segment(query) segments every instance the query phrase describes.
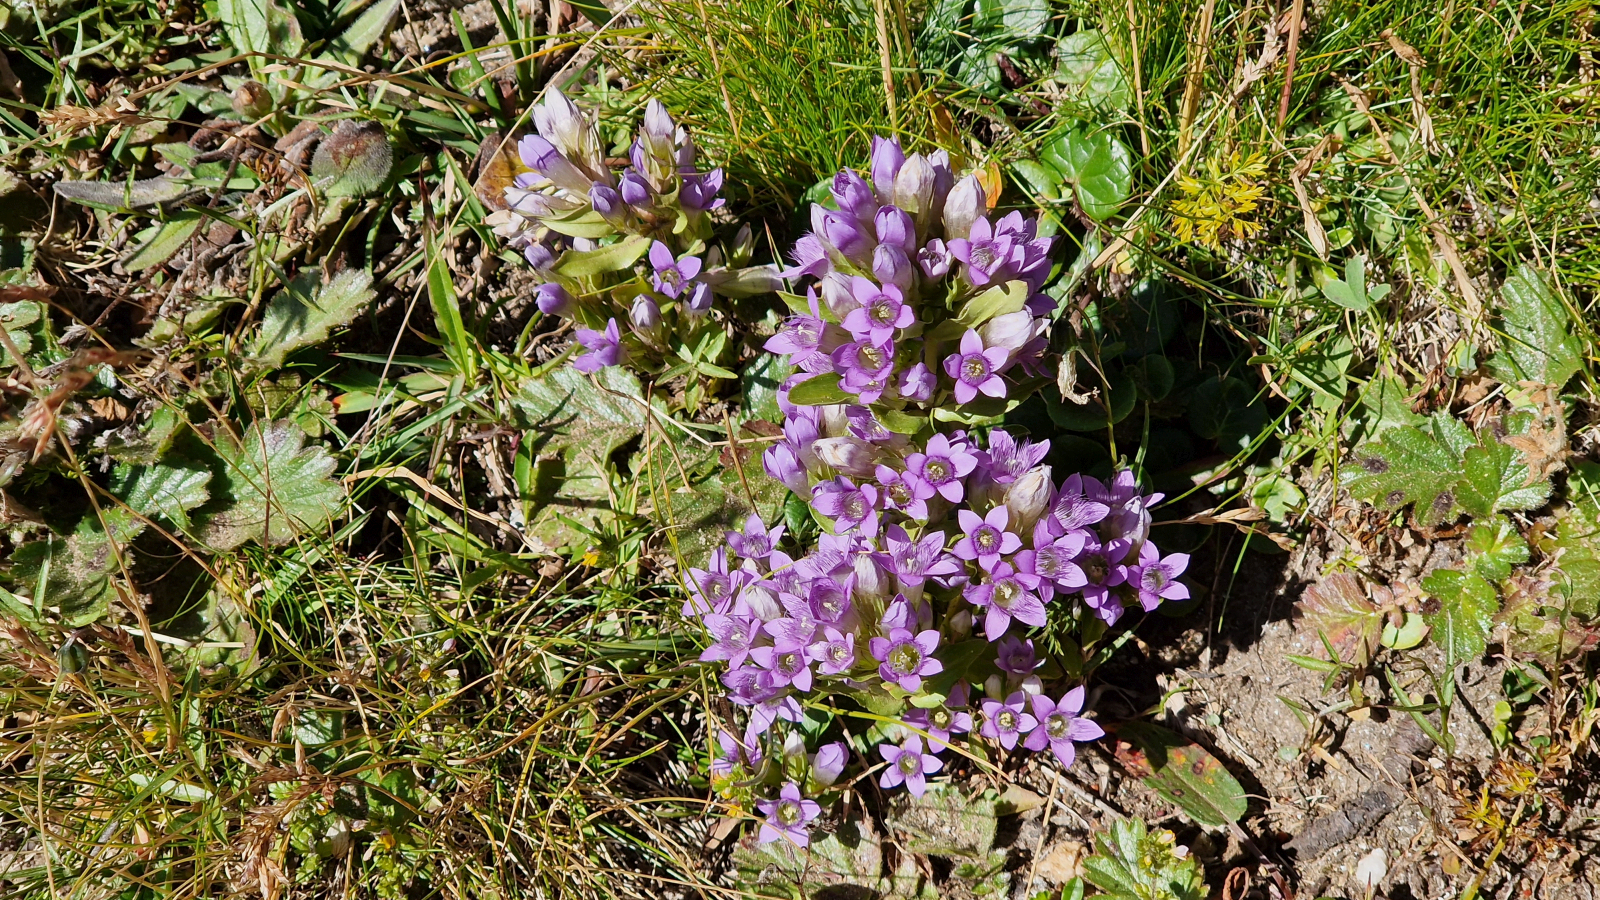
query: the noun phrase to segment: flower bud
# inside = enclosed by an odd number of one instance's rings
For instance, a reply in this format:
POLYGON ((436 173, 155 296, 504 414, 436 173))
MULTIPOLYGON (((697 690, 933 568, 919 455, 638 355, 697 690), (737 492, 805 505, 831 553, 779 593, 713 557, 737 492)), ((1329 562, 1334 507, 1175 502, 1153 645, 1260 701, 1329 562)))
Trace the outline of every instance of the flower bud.
POLYGON ((894 284, 907 294, 911 291, 915 282, 915 270, 905 252, 896 245, 884 243, 875 248, 873 259, 873 273, 883 284, 894 284))
POLYGON ((664 161, 669 161, 673 159, 674 134, 676 126, 666 108, 659 100, 651 99, 647 105, 639 138, 646 152, 655 157, 664 161))
POLYGON ((820 427, 820 435, 826 437, 835 437, 847 435, 849 431, 849 422, 846 405, 824 405, 816 408, 821 412, 820 427))
POLYGON ((811 759, 811 775, 822 786, 831 786, 836 782, 848 764, 849 754, 845 742, 835 742, 821 746, 811 759))
POLYGON ((1054 489, 1050 477, 1051 471, 1049 465, 1041 465, 1033 468, 1012 482, 1006 489, 1004 502, 1011 512, 1011 530, 1018 534, 1031 534, 1034 525, 1050 506, 1054 489))
POLYGON ((975 173, 963 179, 954 186, 947 196, 943 210, 944 236, 946 240, 968 238, 972 224, 985 212, 985 194, 975 173))
POLYGON ((627 211, 626 206, 620 194, 616 189, 603 184, 595 184, 589 191, 590 202, 595 211, 609 224, 620 228, 626 220, 627 211))
POLYGON ((1014 357, 1035 334, 1035 320, 1032 314, 1026 310, 1020 310, 996 317, 986 322, 978 331, 985 347, 1003 347, 1014 357))
POLYGON ((1005 679, 998 673, 989 676, 984 683, 984 689, 985 695, 991 699, 1003 701, 1006 697, 1005 686, 1005 679))
POLYGON ((630 319, 634 327, 639 331, 648 333, 656 330, 661 324, 661 316, 658 304, 649 294, 639 294, 633 302, 630 314, 630 319))
POLYGON ((848 313, 861 305, 852 292, 850 278, 838 272, 830 271, 823 275, 820 284, 820 291, 823 301, 838 319, 842 320, 848 313))
POLYGON ((876 599, 880 601, 887 599, 891 593, 891 582, 889 577, 874 560, 871 554, 863 553, 856 555, 853 562, 855 577, 855 595, 866 600, 876 599))
POLYGON ((703 282, 696 282, 688 295, 686 301, 686 310, 691 317, 697 317, 705 315, 711 309, 713 297, 710 285, 703 282))
POLYGON ((1025 695, 1032 696, 1039 695, 1042 691, 1042 681, 1038 675, 1029 675, 1020 682, 1019 688, 1025 695))
POLYGON ((862 229, 858 222, 839 212, 824 210, 819 206, 814 206, 814 231, 822 238, 826 245, 846 258, 855 261, 863 261, 870 257, 872 242, 862 229), (819 215, 816 210, 822 210, 819 215))
POLYGON ((883 202, 892 203, 895 190, 897 176, 906 160, 898 139, 874 137, 872 141, 871 160, 872 180, 879 197, 883 202))
POLYGON ((736 268, 748 265, 753 255, 754 245, 754 238, 753 231, 749 223, 744 223, 739 228, 729 252, 729 265, 736 268))
POLYGON ((543 314, 563 317, 571 317, 575 303, 574 299, 568 291, 560 284, 553 282, 546 282, 538 286, 535 291, 537 307, 543 314))
POLYGON ((947 623, 947 629, 949 638, 952 642, 961 640, 971 636, 973 625, 973 618, 971 610, 963 610, 948 618, 947 623))
POLYGON ((556 262, 556 254, 547 246, 540 243, 531 243, 524 250, 524 256, 535 270, 542 272, 546 271, 556 262))
POLYGON ((802 496, 809 496, 810 486, 807 472, 795 447, 785 441, 769 447, 763 454, 763 466, 768 475, 786 486, 790 491, 802 496))
POLYGON ((893 204, 915 218, 918 225, 924 228, 930 225, 937 211, 932 204, 936 175, 934 168, 924 156, 917 154, 910 157, 900 169, 894 182, 893 204))
POLYGON ((878 459, 876 449, 872 444, 854 437, 830 437, 817 440, 813 447, 819 459, 841 473, 857 478, 869 477, 873 475, 878 459))
MULTIPOLYGON (((558 89, 553 86, 547 89, 544 104, 534 107, 533 116, 539 135, 555 148, 576 168, 583 171, 588 182, 600 181, 609 183, 610 176, 606 169, 597 131, 574 104, 558 89)), ((581 192, 587 192, 587 185, 570 189, 581 192)), ((560 182, 553 176, 549 176, 554 181, 560 182)))
POLYGON ((832 192, 840 212, 863 225, 871 224, 878 209, 878 203, 870 187, 858 173, 849 169, 844 169, 835 175, 832 188, 832 192))
POLYGON ((246 80, 234 91, 231 99, 233 111, 242 118, 251 120, 263 118, 271 112, 274 105, 270 94, 262 84, 253 80, 246 80))
POLYGON ((916 229, 911 216, 904 211, 892 206, 884 206, 878 210, 874 220, 875 233, 880 244, 893 244, 908 253, 917 248, 916 229))
POLYGON ((936 383, 936 375, 923 363, 918 362, 899 374, 896 386, 901 397, 914 402, 926 402, 931 399, 936 383))
POLYGON ((648 184, 642 176, 632 170, 624 173, 619 182, 619 190, 624 201, 634 208, 640 210, 649 209, 653 204, 653 194, 648 184))

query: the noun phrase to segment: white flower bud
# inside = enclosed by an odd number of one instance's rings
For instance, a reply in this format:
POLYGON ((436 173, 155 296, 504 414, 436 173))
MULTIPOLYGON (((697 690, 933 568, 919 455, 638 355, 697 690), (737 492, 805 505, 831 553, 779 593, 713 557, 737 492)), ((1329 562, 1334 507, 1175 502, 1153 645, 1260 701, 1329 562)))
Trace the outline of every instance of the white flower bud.
POLYGON ((934 188, 935 174, 933 167, 922 154, 912 154, 901 167, 894 180, 893 205, 911 215, 920 224, 932 215, 931 202, 934 188))
POLYGON ((1000 674, 996 673, 989 676, 984 683, 984 694, 991 699, 1002 701, 1006 698, 1005 687, 1005 682, 1003 678, 1000 674))
POLYGON ((1053 492, 1050 467, 1046 464, 1035 467, 1011 483, 1006 489, 1005 504, 1010 510, 1011 530, 1019 535, 1031 535, 1035 524, 1050 506, 1053 492))
POLYGON ((874 473, 878 456, 874 446, 853 436, 821 438, 813 444, 813 448, 819 459, 841 473, 857 478, 871 477, 874 473))
POLYGON ((856 554, 853 565, 855 574, 855 595, 859 598, 887 599, 891 592, 891 584, 887 575, 868 553, 856 554))
POLYGON ((946 199, 943 211, 944 229, 944 236, 946 240, 967 238, 973 223, 985 210, 985 195, 976 175, 968 175, 953 187, 946 199))
POLYGON ((1042 682, 1038 675, 1029 675, 1020 682, 1020 690, 1025 694, 1029 696, 1039 695, 1042 691, 1042 682))
POLYGON ((972 612, 968 610, 963 610, 947 620, 947 630, 952 641, 968 638, 972 633, 973 621, 972 612))
POLYGON ((833 437, 849 435, 849 420, 846 412, 847 406, 835 404, 818 407, 821 414, 821 435, 825 437, 833 437))
POLYGON ((985 347, 1004 347, 1014 355, 1030 340, 1035 336, 1036 330, 1035 320, 1032 314, 1025 309, 992 318, 979 329, 985 347))

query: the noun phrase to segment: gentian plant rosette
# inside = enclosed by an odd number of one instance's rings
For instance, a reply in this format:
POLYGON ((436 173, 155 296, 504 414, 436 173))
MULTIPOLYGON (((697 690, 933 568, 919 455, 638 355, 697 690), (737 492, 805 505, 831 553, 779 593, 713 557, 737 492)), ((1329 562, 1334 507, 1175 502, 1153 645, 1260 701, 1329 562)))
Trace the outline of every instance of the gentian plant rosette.
POLYGON ((793 314, 766 344, 797 371, 780 393, 784 435, 764 453, 764 470, 806 501, 821 533, 802 547, 753 518, 689 578, 685 613, 703 624, 710 642, 702 658, 715 665, 727 697, 741 712, 736 756, 716 765, 761 759, 723 793, 765 815, 757 840, 794 839, 810 820, 796 795, 826 804, 842 767, 871 771, 879 787, 921 793, 948 769, 946 753, 960 742, 983 741, 996 753, 1047 752, 1065 766, 1075 758, 1075 746, 1103 733, 1085 713, 1083 685, 1048 686, 1034 638, 1053 619, 1099 630, 1133 609, 1148 610, 1182 595, 1183 554, 1161 554, 1150 539, 1149 507, 1162 497, 1143 493, 1131 472, 1118 472, 1109 484, 1077 473, 1057 483, 1044 461, 1050 447, 986 425, 1042 373, 1051 302, 1037 292, 1050 271, 1049 244, 1019 212, 991 221, 976 177, 956 178, 944 153, 905 155, 894 140, 874 144, 870 178, 846 169, 833 182, 833 208, 813 207, 813 230, 797 242, 787 277, 800 281, 805 293, 787 295, 793 314), (871 712, 874 726, 831 750, 824 779, 799 735, 824 733, 841 700, 871 712))
MULTIPOLYGON (((770 292, 781 286, 777 267, 750 265, 755 243, 749 226, 740 227, 731 242, 715 243, 713 216, 721 216, 722 170, 700 171, 694 142, 658 101, 651 100, 624 163, 606 157, 596 125, 558 89, 551 87, 533 113, 536 131, 517 142, 518 157, 527 170, 505 189, 506 208, 488 217, 496 232, 522 254, 544 280, 536 290, 537 307, 545 314, 574 320, 577 325, 574 366, 587 373, 618 364, 663 377, 685 373, 685 347, 712 358, 728 347, 727 326, 710 316, 717 297, 739 298, 770 292)), ((737 377, 712 359, 701 358, 700 371, 723 377, 737 377)))

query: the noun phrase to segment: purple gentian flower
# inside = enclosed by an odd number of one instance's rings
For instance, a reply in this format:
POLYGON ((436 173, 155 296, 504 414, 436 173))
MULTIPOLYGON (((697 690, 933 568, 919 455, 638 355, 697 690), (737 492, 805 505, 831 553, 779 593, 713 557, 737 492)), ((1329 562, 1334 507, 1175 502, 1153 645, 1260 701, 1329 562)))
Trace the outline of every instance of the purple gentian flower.
POLYGON ((935 434, 928 441, 924 452, 913 452, 906 457, 907 471, 936 491, 947 500, 953 503, 960 501, 964 495, 963 479, 977 467, 978 458, 964 442, 951 442, 944 434, 935 434))
POLYGON ((996 234, 986 217, 980 215, 972 223, 969 234, 966 238, 957 238, 949 242, 949 250, 955 258, 965 264, 965 276, 970 283, 977 287, 1008 280, 1015 244, 1010 236, 996 234))
POLYGON ((783 484, 795 494, 804 495, 810 492, 810 486, 806 468, 800 457, 800 452, 794 444, 787 442, 773 444, 763 454, 763 468, 769 476, 783 484))
POLYGON ((868 404, 878 401, 888 384, 894 367, 894 344, 886 340, 881 342, 861 341, 845 344, 834 351, 831 356, 835 369, 841 373, 840 389, 859 395, 860 402, 868 404))
POLYGON ((879 197, 888 203, 893 197, 896 178, 906 159, 898 139, 873 136, 871 147, 871 169, 872 181, 879 197))
POLYGON ((1006 750, 1014 748, 1020 736, 1031 732, 1038 724, 1037 719, 1026 711, 1025 695, 1019 691, 1010 695, 1004 703, 994 700, 985 700, 981 704, 984 722, 979 734, 999 742, 1006 750))
POLYGON ((943 766, 943 760, 930 753, 925 753, 922 738, 914 734, 907 737, 901 745, 881 744, 878 748, 888 764, 878 782, 882 788, 891 788, 904 783, 913 796, 922 797, 926 790, 925 777, 939 771, 943 766))
POLYGON ((1057 589, 1068 594, 1083 587, 1089 582, 1086 575, 1075 561, 1082 552, 1088 539, 1083 531, 1072 531, 1060 537, 1053 537, 1047 521, 1040 521, 1034 531, 1034 549, 1024 550, 1018 553, 1015 559, 1018 570, 1039 579, 1042 598, 1049 600, 1057 589))
POLYGON ((856 661, 855 632, 843 632, 831 627, 824 627, 824 640, 813 644, 809 650, 812 659, 819 663, 818 670, 822 675, 836 676, 848 673, 853 667, 856 661))
POLYGON ((1080 685, 1067 692, 1059 702, 1054 702, 1041 694, 1032 697, 1033 713, 1040 725, 1026 737, 1025 747, 1038 752, 1048 746, 1064 767, 1070 767, 1075 759, 1075 742, 1088 742, 1104 736, 1104 730, 1092 720, 1079 717, 1084 701, 1084 687, 1080 685))
POLYGON ((812 579, 805 585, 803 597, 796 597, 792 612, 820 624, 842 627, 850 623, 845 620, 853 610, 851 597, 855 587, 855 578, 853 574, 841 580, 831 576, 812 579))
POLYGON ((689 254, 674 260, 671 250, 665 243, 656 240, 649 252, 649 259, 654 271, 652 277, 652 284, 657 291, 670 298, 677 298, 682 290, 696 279, 702 269, 702 260, 689 254))
POLYGON ((935 488, 909 473, 899 472, 885 465, 879 464, 875 472, 876 480, 887 507, 900 510, 915 519, 925 521, 929 514, 926 501, 936 494, 935 488))
POLYGON ((747 743, 728 731, 718 730, 717 739, 723 754, 713 759, 711 763, 711 773, 714 778, 729 778, 741 770, 747 772, 751 771, 761 762, 762 752, 758 742, 747 743))
POLYGON ((872 265, 872 274, 886 286, 892 285, 904 292, 910 292, 915 285, 916 271, 907 253, 899 247, 892 244, 880 244, 874 251, 872 265))
POLYGON ((724 534, 729 548, 739 557, 765 562, 769 559, 786 530, 784 525, 778 524, 768 531, 759 515, 752 513, 745 521, 742 533, 730 531, 724 534))
POLYGON ((883 206, 877 212, 874 219, 875 231, 879 244, 896 247, 904 253, 908 254, 917 250, 917 237, 913 220, 909 214, 893 206, 883 206))
POLYGON ((902 592, 914 595, 920 592, 928 578, 958 574, 962 569, 961 564, 944 552, 944 536, 938 532, 931 532, 914 542, 900 525, 891 525, 886 530, 881 546, 884 552, 880 553, 882 565, 893 573, 902 592))
POLYGON ((900 373, 896 385, 899 394, 904 399, 920 403, 931 399, 937 382, 936 376, 923 362, 918 362, 900 373))
POLYGON ((802 236, 796 241, 789 255, 796 265, 780 272, 780 277, 787 279, 796 279, 806 276, 820 276, 827 271, 830 262, 826 249, 817 234, 813 233, 802 236))
POLYGON ((634 299, 630 312, 630 320, 636 331, 648 333, 653 331, 661 325, 661 316, 659 306, 653 298, 647 293, 641 293, 634 299))
POLYGON ((880 662, 879 675, 887 682, 892 683, 909 692, 920 691, 923 679, 943 671, 943 664, 932 657, 939 644, 939 632, 930 629, 914 635, 909 629, 896 628, 886 637, 872 638, 869 642, 870 653, 880 662))
POLYGON ((982 456, 991 476, 997 483, 1007 484, 1020 477, 1042 461, 1048 452, 1050 444, 1048 440, 1035 443, 1024 439, 1020 444, 1004 429, 997 429, 989 433, 989 448, 982 456))
POLYGON ((536 301, 538 309, 544 314, 562 317, 571 317, 574 301, 572 295, 560 284, 553 282, 545 282, 536 288, 536 301))
POLYGON ((972 715, 967 709, 969 690, 966 682, 957 682, 942 705, 929 709, 912 709, 902 718, 906 724, 928 733, 930 748, 949 747, 951 735, 970 732, 972 728, 972 715))
POLYGON ((1160 501, 1164 495, 1159 493, 1143 496, 1136 477, 1131 470, 1125 469, 1117 473, 1109 487, 1103 486, 1096 479, 1086 479, 1085 486, 1090 498, 1109 506, 1110 512, 1098 529, 1103 540, 1124 539, 1131 545, 1138 545, 1144 541, 1151 523, 1149 507, 1160 501))
POLYGON ((857 276, 851 279, 851 293, 859 305, 845 315, 842 322, 844 328, 860 341, 880 346, 888 345, 896 330, 909 327, 915 322, 914 312, 904 301, 904 296, 900 288, 891 283, 880 287, 867 278, 857 276))
POLYGON ((781 839, 787 839, 800 848, 808 847, 809 840, 809 823, 820 815, 821 807, 817 802, 803 798, 799 786, 792 781, 784 784, 778 799, 763 801, 756 804, 758 811, 765 816, 757 839, 759 843, 768 843, 781 839))
POLYGON ((841 342, 837 334, 821 316, 818 299, 814 289, 808 288, 807 293, 810 314, 797 314, 787 318, 776 335, 766 341, 764 347, 767 351, 789 356, 791 364, 807 371, 816 371, 824 368, 829 361, 829 355, 841 342))
POLYGON ((1141 546, 1137 564, 1130 568, 1130 581, 1137 587, 1140 603, 1145 611, 1153 611, 1164 599, 1181 600, 1190 598, 1189 588, 1177 579, 1185 570, 1189 561, 1188 554, 1175 553, 1162 558, 1158 549, 1149 541, 1141 546))
POLYGON ((1097 480, 1074 473, 1062 483, 1053 506, 1051 516, 1061 533, 1087 528, 1102 521, 1110 512, 1110 506, 1090 497, 1085 486, 1086 479, 1097 490, 1100 486, 1097 480))
POLYGON ((710 613, 725 613, 745 580, 747 574, 739 571, 730 571, 724 548, 718 547, 712 553, 706 569, 690 568, 688 588, 690 599, 685 603, 682 613, 685 617, 706 615, 710 613))
POLYGON ((849 216, 835 211, 830 211, 815 203, 812 207, 813 233, 817 235, 824 246, 857 263, 864 263, 870 259, 873 243, 860 222, 849 216))
POLYGON ((518 142, 519 155, 524 165, 541 175, 557 186, 580 195, 586 195, 594 181, 561 153, 551 141, 540 135, 527 135, 518 142))
POLYGON ((980 392, 990 397, 1003 398, 1006 394, 1005 384, 998 373, 1005 365, 1009 357, 1008 351, 1000 347, 984 348, 982 339, 976 330, 969 329, 961 339, 958 352, 947 356, 943 363, 946 373, 955 380, 954 394, 957 401, 963 404, 971 402, 980 392))
POLYGON ((1035 628, 1046 625, 1046 612, 1043 604, 1030 585, 1031 576, 1017 574, 1009 563, 997 562, 989 571, 989 581, 969 586, 963 594, 973 606, 987 609, 985 620, 985 631, 987 639, 992 642, 1000 639, 1007 631, 1013 618, 1035 628))
POLYGON ((970 510, 962 509, 957 512, 959 525, 964 535, 954 546, 953 551, 958 558, 966 560, 977 560, 984 569, 992 571, 1002 556, 1015 553, 1022 545, 1020 537, 1008 531, 1009 509, 1002 505, 993 508, 983 519, 970 510))
POLYGON ((578 343, 589 351, 577 357, 573 362, 573 367, 582 373, 590 374, 603 368, 620 364, 624 356, 620 340, 620 333, 616 320, 611 318, 603 332, 584 328, 577 329, 575 335, 578 343))
POLYGON ((813 681, 813 675, 810 669, 811 661, 804 648, 794 649, 781 649, 775 646, 753 648, 750 652, 750 658, 764 670, 771 686, 775 688, 792 687, 803 692, 810 692, 813 681))
POLYGON ((819 483, 813 490, 812 504, 818 512, 834 521, 834 530, 837 535, 848 529, 859 529, 864 536, 873 536, 877 534, 878 518, 876 506, 878 497, 876 488, 869 484, 864 484, 858 487, 847 478, 841 476, 832 480, 819 483))
POLYGON ((851 169, 843 169, 834 176, 831 191, 839 210, 864 224, 872 222, 879 206, 871 187, 860 174, 851 169))
POLYGON ((1092 537, 1086 537, 1084 549, 1074 561, 1084 573, 1087 582, 1082 591, 1084 602, 1108 624, 1114 624, 1121 615, 1123 608, 1120 600, 1110 589, 1126 583, 1129 569, 1121 563, 1130 548, 1126 541, 1116 540, 1101 542, 1092 537))
POLYGON ((1038 666, 1038 660, 1032 639, 1023 639, 1013 635, 1009 635, 999 642, 996 652, 996 666, 1004 672, 1020 676, 1030 675, 1038 666))
POLYGON ((914 603, 902 594, 898 594, 887 606, 879 622, 881 632, 892 632, 897 629, 901 629, 913 632, 920 632, 930 627, 932 623, 932 613, 931 606, 925 599, 914 603))
POLYGON ((928 279, 936 281, 948 274, 953 258, 943 240, 935 238, 922 248, 917 251, 916 262, 923 273, 928 279))
POLYGON ((700 654, 700 661, 725 660, 729 668, 737 668, 743 665, 762 630, 761 620, 751 617, 738 617, 713 613, 706 616, 704 622, 707 629, 717 641, 700 654))
POLYGON ((721 207, 725 201, 716 196, 724 182, 724 171, 720 167, 703 174, 687 174, 683 177, 679 195, 680 203, 686 211, 702 212, 721 207))
POLYGON ((621 196, 628 205, 641 212, 649 210, 653 205, 653 192, 645 177, 633 169, 629 169, 619 178, 618 189, 621 196))

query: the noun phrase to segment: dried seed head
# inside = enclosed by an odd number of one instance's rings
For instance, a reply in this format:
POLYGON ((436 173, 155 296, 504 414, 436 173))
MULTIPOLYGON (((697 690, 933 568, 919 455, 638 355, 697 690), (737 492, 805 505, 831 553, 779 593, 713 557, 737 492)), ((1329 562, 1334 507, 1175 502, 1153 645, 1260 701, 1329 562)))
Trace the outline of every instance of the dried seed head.
POLYGON ((266 88, 258 82, 250 80, 241 84, 232 94, 232 107, 234 112, 243 119, 250 120, 260 119, 268 115, 273 109, 272 99, 266 88))
POLYGON ((329 181, 325 188, 327 196, 362 196, 374 193, 382 187, 392 167, 393 154, 384 129, 378 123, 345 121, 337 125, 333 133, 320 142, 312 161, 312 176, 318 182, 329 181))

